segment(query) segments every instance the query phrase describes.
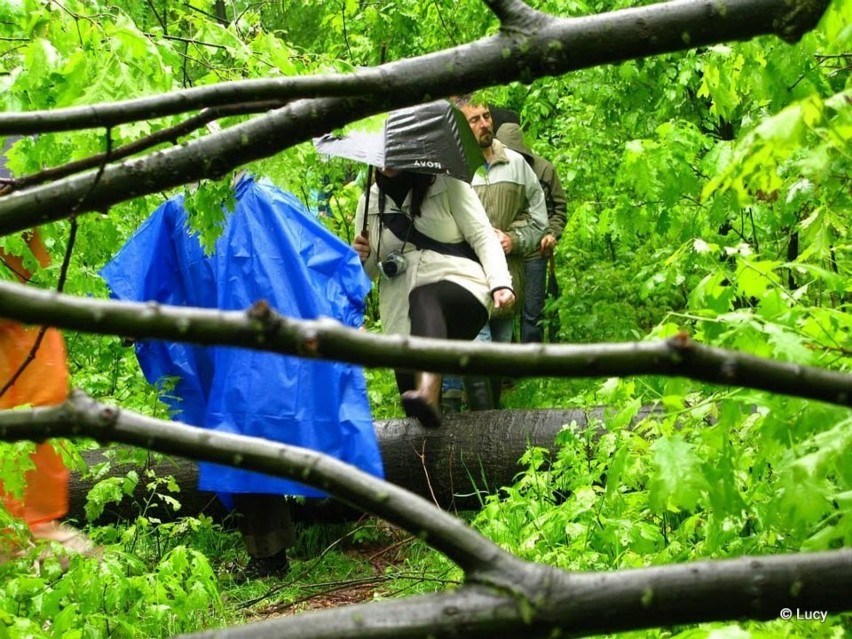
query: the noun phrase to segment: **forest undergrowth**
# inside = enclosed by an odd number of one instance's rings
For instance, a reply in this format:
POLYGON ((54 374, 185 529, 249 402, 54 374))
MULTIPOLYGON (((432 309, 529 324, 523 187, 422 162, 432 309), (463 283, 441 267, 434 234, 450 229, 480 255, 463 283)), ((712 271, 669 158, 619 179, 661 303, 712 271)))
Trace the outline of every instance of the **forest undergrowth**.
MULTIPOLYGON (((489 89, 482 96, 519 112, 531 146, 556 164, 568 197, 570 219, 555 253, 560 295, 546 304, 546 332, 564 345, 653 340, 685 333, 699 343, 848 373, 852 367, 852 248, 849 213, 852 209, 852 1, 834 0, 818 28, 794 46, 769 37, 670 54, 489 89)), ((502 396, 504 409, 607 406, 607 418, 582 429, 566 424, 553 451, 526 451, 516 480, 460 518, 520 558, 573 571, 603 571, 751 555, 759 556, 852 547, 852 413, 840 406, 680 378, 641 376, 609 379, 517 378, 502 396), (639 423, 634 419, 644 405, 661 409, 639 423)), ((233 520, 181 515, 181 496, 173 479, 145 474, 146 451, 133 451, 86 469, 80 453, 95 441, 64 442, 61 449, 73 471, 103 479, 90 494, 86 521, 74 522, 99 546, 98 557, 63 556, 59 547, 30 549, 0 565, 0 637, 81 639, 163 637, 323 607, 444 590, 461 583, 461 570, 422 542, 373 518, 337 524, 300 524, 287 577, 245 581, 240 575, 247 558, 233 520), (111 523, 91 523, 118 501, 132 502, 133 516, 111 523), (122 477, 106 479, 108 467, 129 462, 133 465, 122 477), (147 485, 148 498, 133 503, 138 484, 147 485)), ((383 1, 360 12, 323 3, 229 3, 242 9, 239 20, 226 28, 204 13, 165 2, 66 2, 56 11, 39 2, 0 0, 0 111, 31 110, 115 100, 227 80, 351 70, 377 63, 384 47, 393 61, 494 33, 496 22, 478 0, 383 1)), ((293 191, 315 212, 324 201, 323 222, 348 243, 364 175, 347 163, 319 158, 309 143, 245 167, 293 191)), ((97 399, 150 416, 168 418, 165 406, 140 372, 133 351, 118 338, 66 333, 73 384, 97 399)), ((108 297, 98 271, 168 193, 117 204, 107 215, 82 217, 65 291, 81 296, 108 297)), ((619 634, 623 637, 697 639, 832 638, 852 637, 852 614, 813 620, 731 621, 619 634)), ((104 151, 103 131, 44 134, 17 145, 9 164, 22 176, 104 151)), ((187 189, 194 227, 207 242, 215 238, 231 192, 229 178, 187 189)), ((373 417, 387 419, 402 416, 392 372, 378 368, 366 370, 373 417)), ((540 0, 529 4, 562 16, 580 16, 642 3, 625 0, 540 0)), ((19 491, 31 444, 1 444, 0 479, 10 492, 19 491)), ((63 221, 41 227, 55 264, 39 272, 38 283, 49 285, 58 275, 71 223, 63 221)), ((116 146, 175 123, 166 119, 114 128, 116 146)), ((23 524, 0 512, 7 539, 26 546, 23 524)), ((374 292, 367 302, 367 330, 381 330, 374 292)), ((0 247, 16 255, 26 250, 20 235, 0 238, 0 247)), ((226 127, 246 120, 246 116, 223 118, 226 127)))

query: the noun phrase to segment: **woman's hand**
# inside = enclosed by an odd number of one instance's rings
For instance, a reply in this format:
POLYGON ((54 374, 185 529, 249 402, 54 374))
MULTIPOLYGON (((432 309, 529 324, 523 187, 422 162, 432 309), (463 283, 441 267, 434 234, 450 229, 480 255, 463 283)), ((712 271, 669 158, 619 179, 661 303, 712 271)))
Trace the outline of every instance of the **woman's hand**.
POLYGON ((370 243, 368 238, 365 234, 356 236, 352 244, 352 248, 358 253, 361 262, 364 263, 370 255, 371 251, 370 243))
POLYGON ((492 294, 495 309, 502 308, 511 308, 515 302, 515 296, 512 290, 505 288, 495 290, 492 294))

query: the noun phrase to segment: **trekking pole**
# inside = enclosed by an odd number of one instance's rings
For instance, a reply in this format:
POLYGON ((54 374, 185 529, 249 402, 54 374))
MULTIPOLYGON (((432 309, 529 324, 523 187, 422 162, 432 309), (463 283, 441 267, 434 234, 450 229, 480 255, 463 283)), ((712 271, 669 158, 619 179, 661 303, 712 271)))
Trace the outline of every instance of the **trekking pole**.
MULTIPOLYGON (((371 189, 373 178, 373 173, 374 167, 368 164, 367 179, 365 197, 365 203, 363 223, 361 231, 361 237, 368 238, 368 220, 370 196, 371 189)), ((380 65, 384 64, 386 56, 387 47, 387 43, 383 42, 380 54, 380 65)))
POLYGON ((368 218, 371 187, 373 178, 373 165, 368 165, 367 179, 365 195, 365 204, 362 228, 360 234, 364 238, 368 238, 368 218))

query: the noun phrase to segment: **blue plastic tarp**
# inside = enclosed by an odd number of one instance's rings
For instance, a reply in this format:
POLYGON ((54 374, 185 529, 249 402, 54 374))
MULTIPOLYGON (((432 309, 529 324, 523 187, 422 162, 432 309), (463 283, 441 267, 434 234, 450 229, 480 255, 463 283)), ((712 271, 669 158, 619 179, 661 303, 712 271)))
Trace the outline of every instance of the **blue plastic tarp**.
MULTIPOLYGON (((197 237, 188 228, 182 196, 173 197, 156 210, 101 272, 116 299, 244 311, 259 300, 266 300, 277 313, 305 320, 328 316, 354 328, 363 323, 364 299, 371 286, 354 251, 315 220, 297 198, 266 181, 244 176, 235 187, 236 205, 212 254, 206 256, 197 237)), ((136 353, 145 377, 153 384, 174 377, 177 384, 162 397, 174 411, 174 419, 216 431, 255 436, 320 451, 380 477, 384 475, 361 367, 344 363, 316 361, 234 347, 200 347, 189 344, 146 340, 136 342, 136 353)), ((200 463, 199 489, 225 493, 255 493, 322 496, 322 492, 292 481, 208 463, 200 463)))

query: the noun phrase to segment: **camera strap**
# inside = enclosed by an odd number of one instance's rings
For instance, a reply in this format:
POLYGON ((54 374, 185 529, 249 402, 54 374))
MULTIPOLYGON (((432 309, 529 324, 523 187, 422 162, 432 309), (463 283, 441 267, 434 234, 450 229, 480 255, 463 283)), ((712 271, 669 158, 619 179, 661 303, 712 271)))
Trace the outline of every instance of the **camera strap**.
POLYGON ((405 247, 409 240, 409 236, 413 228, 413 224, 411 224, 408 215, 404 214, 385 214, 386 200, 386 193, 380 187, 379 192, 379 231, 378 238, 377 255, 380 255, 381 247, 381 240, 382 232, 386 224, 385 218, 397 217, 402 218, 409 222, 408 228, 399 233, 389 226, 388 227, 397 238, 402 240, 403 244, 399 251, 400 253, 404 253, 405 247))
POLYGON ((380 190, 379 197, 379 214, 380 224, 390 230, 398 239, 402 240, 404 244, 410 242, 417 248, 421 250, 431 250, 446 255, 467 258, 479 263, 479 258, 471 245, 465 241, 454 243, 441 242, 422 233, 414 227, 413 221, 409 215, 404 213, 385 213, 385 194, 380 190))

